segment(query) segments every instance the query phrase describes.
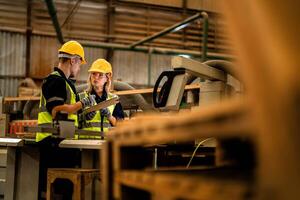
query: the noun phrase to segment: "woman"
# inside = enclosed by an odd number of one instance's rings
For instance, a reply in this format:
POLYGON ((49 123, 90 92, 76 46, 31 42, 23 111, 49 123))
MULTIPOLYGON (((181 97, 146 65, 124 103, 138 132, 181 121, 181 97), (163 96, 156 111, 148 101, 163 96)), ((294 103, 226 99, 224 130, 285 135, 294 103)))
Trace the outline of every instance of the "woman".
MULTIPOLYGON (((110 92, 112 81, 112 69, 111 64, 104 59, 97 59, 92 65, 88 71, 89 72, 88 83, 88 88, 86 92, 78 94, 80 99, 84 98, 90 95, 95 95, 95 99, 97 104, 103 101, 108 100, 116 96, 110 92)), ((115 126, 118 120, 124 120, 124 113, 121 104, 117 103, 116 105, 112 105, 99 111, 95 112, 88 113, 83 115, 82 120, 82 129, 86 130, 99 131, 107 132, 111 127, 115 126)), ((95 138, 101 138, 100 136, 95 138)), ((83 138, 82 136, 79 138, 83 138)))

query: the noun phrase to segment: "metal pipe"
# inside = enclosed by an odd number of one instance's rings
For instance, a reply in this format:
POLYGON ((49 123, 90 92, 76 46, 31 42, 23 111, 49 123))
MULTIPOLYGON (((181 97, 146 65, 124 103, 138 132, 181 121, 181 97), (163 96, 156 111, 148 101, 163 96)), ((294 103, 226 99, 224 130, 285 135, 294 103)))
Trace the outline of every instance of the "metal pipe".
POLYGON ((239 77, 238 75, 238 71, 236 67, 235 65, 234 67, 234 64, 228 61, 224 60, 209 60, 202 63, 210 66, 221 70, 227 73, 233 75, 231 76, 239 77))
MULTIPOLYGON (((101 48, 108 49, 117 50, 134 51, 148 53, 150 47, 140 47, 130 48, 130 46, 121 44, 110 43, 94 42, 80 41, 81 44, 85 47, 101 48)), ((166 48, 155 47, 151 47, 152 49, 152 53, 154 54, 175 55, 183 54, 188 55, 194 57, 201 57, 202 53, 198 51, 186 50, 182 50, 166 48)), ((210 59, 219 59, 232 60, 235 58, 232 56, 227 54, 219 53, 208 52, 206 56, 210 59)))
POLYGON ((208 34, 208 30, 209 26, 208 15, 206 12, 201 12, 201 16, 203 17, 203 28, 202 45, 202 52, 201 59, 203 63, 207 58, 207 50, 208 34))
POLYGON ((145 38, 130 45, 131 48, 134 48, 135 46, 143 44, 143 43, 151 41, 170 32, 175 30, 176 31, 182 28, 184 28, 185 25, 201 17, 202 16, 198 13, 186 19, 181 22, 179 22, 159 32, 154 34, 151 36, 145 38))
POLYGON ((53 25, 55 29, 57 37, 60 43, 63 44, 64 42, 63 36, 61 30, 57 17, 56 13, 56 9, 54 4, 52 0, 45 0, 46 6, 47 4, 48 12, 52 20, 53 25))
POLYGON ((74 5, 66 18, 63 23, 62 22, 61 28, 65 26, 75 13, 75 9, 76 11, 78 7, 81 1, 82 0, 77 0, 76 4, 74 5))
MULTIPOLYGON (((144 97, 140 94, 135 94, 127 97, 120 97, 122 102, 122 98, 133 101, 135 104, 139 106, 142 110, 147 111, 154 109, 152 107, 152 105, 148 104, 144 97)), ((125 82, 119 81, 114 81, 113 86, 114 84, 114 89, 118 91, 127 90, 133 90, 136 89, 129 84, 125 82)))

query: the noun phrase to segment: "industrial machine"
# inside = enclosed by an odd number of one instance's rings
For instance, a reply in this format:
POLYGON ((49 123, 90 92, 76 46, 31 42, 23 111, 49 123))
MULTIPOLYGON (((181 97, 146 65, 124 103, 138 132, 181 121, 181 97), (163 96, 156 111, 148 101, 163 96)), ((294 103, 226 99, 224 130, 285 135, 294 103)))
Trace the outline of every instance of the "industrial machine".
POLYGON ((161 73, 155 84, 153 94, 153 103, 155 107, 164 110, 178 110, 183 96, 184 90, 185 85, 191 80, 199 77, 206 81, 200 85, 205 87, 200 89, 204 92, 208 89, 216 88, 216 83, 219 84, 220 88, 224 94, 228 93, 229 87, 235 91, 239 93, 241 87, 239 81, 232 76, 233 68, 227 61, 209 61, 204 63, 194 60, 183 57, 177 56, 172 58, 171 67, 175 70, 169 71, 165 71, 161 73), (162 88, 159 91, 159 86, 162 88))

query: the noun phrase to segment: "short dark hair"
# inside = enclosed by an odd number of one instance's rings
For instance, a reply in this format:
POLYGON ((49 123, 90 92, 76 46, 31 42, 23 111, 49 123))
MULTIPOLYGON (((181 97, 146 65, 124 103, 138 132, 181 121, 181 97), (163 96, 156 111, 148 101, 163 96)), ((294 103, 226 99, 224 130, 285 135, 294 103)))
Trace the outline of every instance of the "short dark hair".
POLYGON ((59 63, 63 63, 63 64, 69 61, 70 59, 71 58, 62 57, 60 58, 59 59, 59 63))

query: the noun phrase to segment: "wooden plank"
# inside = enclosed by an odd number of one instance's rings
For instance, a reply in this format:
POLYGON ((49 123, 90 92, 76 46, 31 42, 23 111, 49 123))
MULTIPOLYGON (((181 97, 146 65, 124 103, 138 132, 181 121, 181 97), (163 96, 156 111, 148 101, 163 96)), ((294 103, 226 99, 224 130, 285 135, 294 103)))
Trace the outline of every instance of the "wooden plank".
POLYGON ((237 137, 242 134, 245 137, 251 137, 253 130, 251 125, 251 121, 247 112, 248 110, 245 102, 241 102, 238 98, 234 100, 226 100, 216 105, 210 105, 206 107, 196 108, 189 112, 170 113, 168 114, 161 113, 138 117, 134 119, 120 123, 118 127, 111 131, 111 133, 108 138, 114 141, 120 145, 129 146, 139 145, 154 144, 176 141, 190 141, 196 138, 211 137, 218 137, 222 138, 237 137))
MULTIPOLYGON (((125 95, 142 94, 146 94, 153 93, 153 88, 150 88, 146 89, 138 89, 132 90, 120 91, 112 92, 115 94, 120 96, 125 95)), ((200 89, 200 84, 190 84, 192 85, 187 85, 185 86, 185 90, 189 90, 200 89)), ((161 88, 158 88, 158 90, 159 92, 161 88)))
POLYGON ((99 111, 99 110, 110 106, 113 105, 117 104, 118 100, 118 97, 113 97, 113 98, 103 101, 95 105, 90 107, 82 112, 87 113, 94 111, 99 111))
POLYGON ((121 188, 119 184, 114 184, 117 182, 117 178, 114 173, 120 171, 121 167, 121 153, 120 148, 117 143, 113 142, 112 143, 112 174, 113 172, 112 177, 113 180, 112 191, 114 199, 121 199, 121 188))
POLYGON ((33 101, 40 100, 40 97, 28 96, 29 97, 23 96, 25 97, 5 97, 4 99, 4 103, 7 103, 17 101, 33 101))
POLYGON ((251 190, 251 183, 246 180, 235 180, 235 178, 227 179, 218 179, 204 176, 204 175, 192 173, 191 174, 171 173, 161 173, 157 172, 155 173, 140 171, 133 171, 126 170, 117 173, 116 176, 117 183, 120 184, 136 188, 150 192, 152 194, 163 194, 167 196, 171 199, 214 199, 218 200, 229 199, 245 199, 245 195, 251 190))
POLYGON ((103 144, 103 148, 100 152, 100 160, 101 158, 100 165, 100 169, 102 170, 101 177, 101 192, 101 199, 112 199, 112 187, 113 183, 112 176, 113 172, 112 165, 112 158, 113 160, 112 153, 112 144, 111 142, 107 142, 103 144))
MULTIPOLYGON (((120 96, 124 95, 141 94, 146 94, 151 93, 153 92, 153 88, 150 88, 146 89, 138 89, 134 90, 120 91, 113 91, 112 93, 116 94, 120 96)), ((40 100, 40 97, 30 96, 25 96, 21 97, 5 97, 4 99, 4 103, 6 103, 18 101, 33 101, 40 100)), ((185 86, 185 90, 190 90, 199 89, 200 87, 200 85, 198 84, 193 84, 185 86)))
POLYGON ((101 149, 104 142, 106 141, 102 140, 76 140, 66 139, 61 142, 60 141, 59 147, 64 148, 71 148, 88 149, 101 149))
POLYGON ((10 146, 12 147, 23 146, 24 141, 22 139, 16 138, 0 138, 0 146, 10 146))

